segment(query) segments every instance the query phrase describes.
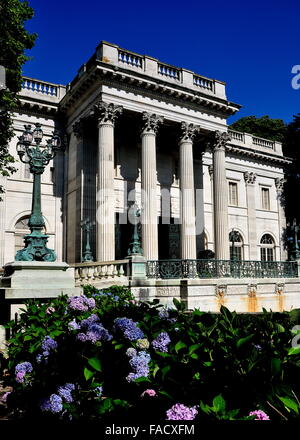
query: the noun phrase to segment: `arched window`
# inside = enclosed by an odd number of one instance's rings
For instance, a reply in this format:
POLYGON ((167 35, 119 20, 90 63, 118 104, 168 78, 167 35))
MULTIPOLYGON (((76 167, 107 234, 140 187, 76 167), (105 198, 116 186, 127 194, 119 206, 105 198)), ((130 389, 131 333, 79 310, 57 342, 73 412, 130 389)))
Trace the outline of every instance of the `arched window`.
POLYGON ((30 233, 29 227, 28 226, 29 216, 24 216, 17 221, 15 225, 15 254, 17 253, 16 252, 24 247, 24 235, 30 233))
POLYGON ((244 256, 244 245, 243 240, 241 234, 237 231, 232 230, 229 234, 230 250, 230 259, 233 260, 243 260, 244 256))
POLYGON ((261 248, 260 249, 261 257, 261 261, 274 261, 275 247, 275 245, 274 240, 270 234, 264 234, 261 239, 260 244, 261 248))

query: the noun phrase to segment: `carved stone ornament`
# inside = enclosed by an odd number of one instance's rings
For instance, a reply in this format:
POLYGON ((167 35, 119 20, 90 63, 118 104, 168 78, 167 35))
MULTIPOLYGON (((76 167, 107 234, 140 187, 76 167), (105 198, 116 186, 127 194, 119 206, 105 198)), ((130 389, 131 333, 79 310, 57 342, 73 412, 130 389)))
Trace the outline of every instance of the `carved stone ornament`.
POLYGON ((249 284, 247 287, 247 292, 249 297, 255 297, 257 293, 257 284, 249 284))
POLYGON ((200 131, 200 127, 196 126, 195 125, 191 123, 189 124, 186 122, 182 122, 181 125, 181 134, 180 141, 192 141, 197 133, 200 131))
POLYGON ((82 139, 83 135, 83 123, 82 119, 78 119, 72 126, 72 129, 76 138, 79 140, 80 139, 82 139))
POLYGON ((121 114, 123 110, 123 106, 118 106, 112 103, 107 103, 101 101, 94 105, 93 109, 96 116, 98 117, 99 123, 103 123, 110 122, 114 124, 119 114, 121 114))
POLYGON ((285 180, 284 178, 276 178, 275 180, 275 184, 277 192, 281 192, 282 191, 284 186, 285 180))
POLYGON ((244 179, 246 184, 254 184, 256 180, 257 175, 253 172, 245 172, 244 175, 244 179))
POLYGON ((164 118, 161 116, 155 114, 151 114, 147 112, 144 112, 142 116, 143 121, 145 121, 142 128, 142 133, 152 132, 156 133, 160 124, 163 122, 164 118))
POLYGON ((208 167, 208 171, 211 179, 213 178, 213 165, 209 165, 208 167))
POLYGON ((285 288, 285 283, 276 283, 275 288, 275 292, 277 295, 281 295, 284 294, 285 288))
POLYGON ((231 140, 231 136, 230 134, 226 132, 215 131, 210 134, 208 142, 209 147, 213 150, 218 149, 225 149, 227 142, 229 142, 231 140))
POLYGON ((215 289, 215 293, 217 297, 222 298, 227 294, 227 285, 217 285, 215 289))

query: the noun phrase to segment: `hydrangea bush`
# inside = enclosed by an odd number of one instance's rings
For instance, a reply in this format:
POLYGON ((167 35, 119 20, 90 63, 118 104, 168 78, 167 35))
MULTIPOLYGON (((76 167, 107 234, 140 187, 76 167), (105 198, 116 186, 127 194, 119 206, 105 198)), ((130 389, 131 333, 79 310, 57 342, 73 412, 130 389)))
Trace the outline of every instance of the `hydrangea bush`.
POLYGON ((220 314, 203 313, 197 309, 190 312, 186 311, 184 304, 174 299, 174 307, 169 309, 160 305, 158 301, 140 303, 135 300, 128 289, 116 286, 100 291, 91 286, 85 286, 83 295, 70 298, 62 296, 47 303, 29 300, 18 322, 11 322, 8 327, 12 333, 8 346, 6 385, 12 386, 13 391, 3 397, 15 417, 39 417, 70 420, 82 419, 95 420, 105 420, 110 417, 137 418, 137 411, 144 420, 154 421, 175 420, 270 420, 299 418, 299 395, 300 349, 290 348, 293 335, 292 329, 298 318, 298 312, 275 314, 266 311, 261 315, 251 316, 234 314, 222 306, 220 314))

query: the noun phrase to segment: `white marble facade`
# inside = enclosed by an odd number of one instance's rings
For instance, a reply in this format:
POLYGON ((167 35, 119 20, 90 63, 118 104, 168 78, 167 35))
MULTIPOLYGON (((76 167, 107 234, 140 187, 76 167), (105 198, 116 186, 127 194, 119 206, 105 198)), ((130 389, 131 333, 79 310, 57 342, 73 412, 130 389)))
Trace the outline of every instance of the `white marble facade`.
MULTIPOLYGON (((227 100, 224 82, 206 78, 187 70, 168 65, 150 57, 136 54, 109 43, 101 42, 92 58, 78 70, 78 75, 66 87, 24 77, 19 109, 14 116, 15 136, 10 146, 11 154, 16 157, 16 144, 25 124, 41 123, 46 137, 56 127, 63 131, 67 140, 64 153, 59 153, 43 174, 42 183, 42 209, 49 238, 49 247, 55 249, 59 261, 80 262, 84 244, 80 223, 84 219, 98 220, 92 238, 92 250, 97 261, 109 261, 126 257, 131 227, 122 224, 116 227, 114 222, 125 223, 129 195, 142 209, 144 222, 141 233, 146 258, 150 260, 165 258, 200 258, 206 248, 212 250, 218 259, 229 259, 229 233, 233 228, 240 233, 243 260, 261 260, 261 238, 267 234, 272 241, 273 260, 285 261, 286 256, 281 237, 285 227, 285 216, 279 199, 283 178, 283 167, 290 161, 282 156, 281 144, 243 133, 229 132, 230 137, 226 135, 228 117, 238 111, 240 106, 227 100), (167 223, 168 209, 172 225, 157 223, 157 217, 167 223), (106 206, 99 200, 99 192, 106 199, 106 206)), ((20 244, 20 235, 26 231, 26 223, 31 207, 32 178, 24 164, 17 162, 18 173, 2 180, 6 190, 0 205, 0 265, 14 260, 15 251, 20 244)))

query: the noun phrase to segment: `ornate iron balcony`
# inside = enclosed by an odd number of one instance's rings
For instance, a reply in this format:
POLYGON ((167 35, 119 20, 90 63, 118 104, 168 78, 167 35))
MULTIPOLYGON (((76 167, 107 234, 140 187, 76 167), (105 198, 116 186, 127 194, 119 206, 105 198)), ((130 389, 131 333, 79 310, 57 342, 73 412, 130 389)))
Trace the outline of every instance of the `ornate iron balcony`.
POLYGON ((223 278, 227 277, 238 278, 294 278, 298 277, 298 271, 297 262, 293 261, 287 261, 283 262, 279 261, 240 261, 208 259, 204 260, 188 260, 175 259, 171 260, 151 260, 147 262, 147 278, 171 279, 192 278, 223 278))

